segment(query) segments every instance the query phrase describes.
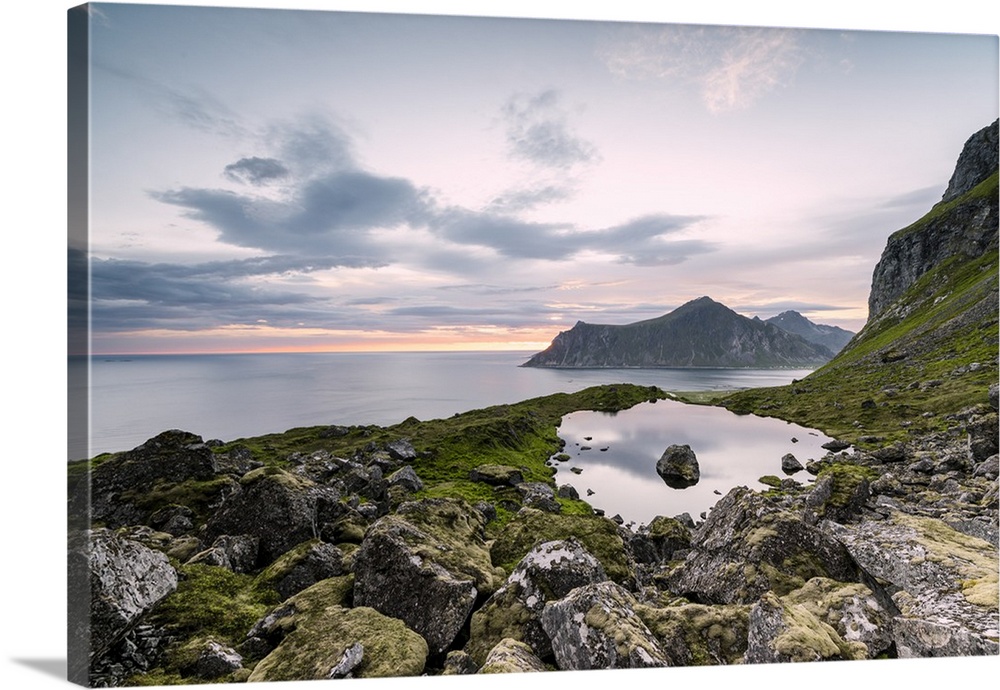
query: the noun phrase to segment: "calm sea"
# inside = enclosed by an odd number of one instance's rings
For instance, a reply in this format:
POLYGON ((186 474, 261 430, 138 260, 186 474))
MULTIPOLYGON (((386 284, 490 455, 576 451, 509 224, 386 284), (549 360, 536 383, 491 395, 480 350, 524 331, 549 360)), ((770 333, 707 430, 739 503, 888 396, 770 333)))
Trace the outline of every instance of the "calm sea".
MULTIPOLYGON (((633 383, 658 386, 666 390, 713 390, 782 385, 808 374, 808 370, 678 369, 618 369, 562 370, 519 367, 531 352, 478 352, 470 353, 365 353, 194 355, 107 357, 91 358, 89 447, 85 432, 71 433, 71 448, 84 449, 71 459, 133 448, 162 431, 175 428, 226 441, 304 426, 335 424, 395 424, 412 415, 420 419, 441 418, 472 409, 513 402, 561 391, 568 392, 603 383, 633 383)), ((706 440, 693 442, 718 446, 722 419, 743 425, 741 445, 734 450, 742 459, 748 452, 746 422, 723 410, 715 410, 706 422, 704 407, 662 404, 653 407, 690 431, 700 429, 706 440)), ((619 436, 642 437, 645 444, 660 448, 652 459, 652 466, 671 438, 659 432, 668 426, 647 416, 652 432, 600 427, 606 441, 617 438, 612 452, 600 453, 604 462, 620 456, 621 484, 636 476, 620 453, 627 451, 619 436)), ((616 481, 590 461, 579 482, 581 493, 596 480, 603 484, 616 481)), ((600 506, 612 496, 594 496, 590 503, 629 518, 628 497, 600 506)), ((79 405, 88 400, 86 387, 70 390, 70 404, 79 405)), ((87 359, 70 359, 70 368, 86 368, 87 359)), ((780 430, 786 441, 795 433, 804 438, 807 431, 780 430)), ((659 478, 647 472, 645 479, 655 485, 659 478)), ((682 509, 696 512, 697 505, 687 502, 682 509)), ((597 421, 584 423, 594 432, 597 421)), ((748 464, 734 456, 733 465, 748 464)), ((633 519, 646 519, 646 509, 633 519)), ((566 482, 566 467, 558 480, 566 482)), ((774 461, 773 448, 765 454, 774 461)), ((623 423, 632 416, 618 416, 623 423)), ((567 434, 576 427, 566 424, 567 434)))

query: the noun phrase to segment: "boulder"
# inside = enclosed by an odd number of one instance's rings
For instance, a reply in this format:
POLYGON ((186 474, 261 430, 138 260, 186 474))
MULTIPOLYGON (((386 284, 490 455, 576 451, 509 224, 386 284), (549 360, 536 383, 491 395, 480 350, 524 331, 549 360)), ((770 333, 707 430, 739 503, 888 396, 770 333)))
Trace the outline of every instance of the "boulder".
POLYGON ((417 453, 409 439, 402 438, 387 444, 386 449, 393 460, 404 462, 411 462, 417 458, 417 453))
POLYGON ((863 645, 865 658, 873 659, 889 652, 893 645, 892 620, 894 613, 881 604, 872 590, 860 583, 843 583, 825 578, 813 578, 802 587, 783 597, 783 602, 790 606, 801 606, 820 620, 832 627, 844 642, 863 645))
POLYGON ((286 599, 324 579, 346 575, 350 572, 347 559, 341 549, 336 546, 316 540, 310 540, 291 549, 280 557, 256 577, 258 583, 272 588, 278 592, 282 599, 286 599))
POLYGON ((579 542, 572 538, 567 540, 546 542, 535 547, 522 559, 504 583, 472 617, 469 642, 465 649, 477 664, 483 664, 492 648, 507 638, 526 643, 534 655, 542 659, 549 658, 552 653, 551 644, 541 625, 541 612, 547 602, 560 599, 577 587, 606 580, 607 576, 599 561, 583 548, 579 542))
POLYGON ((677 489, 682 489, 697 484, 700 478, 700 470, 696 456, 689 445, 670 445, 661 456, 656 465, 656 471, 668 486, 677 489))
POLYGON ((976 465, 973 474, 974 477, 982 477, 991 480, 996 480, 1000 474, 1000 455, 994 454, 976 465))
POLYGON ((547 670, 541 660, 535 655, 530 647, 522 642, 508 638, 504 638, 489 653, 485 662, 478 672, 479 674, 505 673, 543 672, 547 670))
MULTIPOLYGON (((151 512, 142 499, 148 495, 150 488, 159 483, 178 484, 189 481, 207 481, 216 477, 217 469, 215 456, 199 435, 171 429, 160 434, 131 450, 117 454, 98 465, 91 471, 89 497, 85 491, 70 498, 83 510, 89 498, 89 518, 110 528, 146 522, 151 512)), ((71 508, 71 515, 80 513, 71 508)))
POLYGON ((240 490, 228 496, 206 524, 206 539, 214 539, 223 535, 247 535, 257 538, 259 543, 258 566, 266 565, 297 544, 316 537, 319 488, 314 482, 277 468, 260 468, 245 475, 240 482, 240 490))
POLYGON ((877 475, 867 467, 843 463, 834 463, 826 467, 820 472, 812 489, 806 498, 805 517, 808 522, 815 524, 821 519, 829 519, 837 522, 846 523, 859 518, 865 505, 871 494, 871 482, 877 475))
POLYGON ((185 675, 193 676, 202 680, 214 680, 230 674, 243 668, 243 657, 232 648, 210 640, 206 644, 192 665, 184 669, 185 675))
POLYGON ((392 473, 387 479, 388 487, 401 487, 408 492, 413 493, 420 491, 424 488, 423 483, 418 476, 412 466, 407 465, 392 473))
POLYGON ((851 555, 866 572, 886 583, 899 614, 892 620, 898 655, 904 657, 998 655, 997 613, 998 609, 997 547, 989 542, 956 531, 940 520, 907 514, 893 509, 885 520, 868 520, 856 525, 827 524, 827 528, 845 545, 851 555))
POLYGON ((635 611, 657 638, 670 666, 716 665, 742 664, 747 647, 750 605, 717 605, 711 606, 691 603, 660 608, 640 604, 635 611))
POLYGON ((800 605, 787 605, 772 592, 768 592, 752 607, 749 617, 749 630, 745 663, 772 663, 841 660, 864 658, 864 645, 846 643, 834 629, 800 605))
POLYGON ((342 578, 331 578, 304 590, 287 601, 257 624, 251 632, 252 636, 279 640, 274 649, 257 664, 249 677, 248 682, 319 679, 342 677, 378 677, 417 676, 423 672, 428 652, 427 644, 421 636, 406 627, 402 621, 386 616, 368 607, 343 608, 344 591, 342 578))
POLYGON ((464 651, 460 650, 454 650, 447 653, 445 660, 442 675, 469 675, 477 673, 479 668, 470 655, 464 651))
POLYGON ((821 444, 821 448, 828 450, 834 453, 850 448, 851 444, 842 440, 835 439, 821 444))
POLYGON ((781 459, 781 468, 784 473, 790 475, 800 471, 804 469, 804 467, 792 453, 787 453, 781 459))
POLYGON ((546 604, 542 613, 542 627, 550 639, 557 666, 561 670, 613 669, 659 667, 668 665, 667 658, 655 637, 636 612, 637 603, 629 592, 613 582, 606 581, 576 588, 566 597, 546 604))
POLYGON ((209 549, 199 552, 186 561, 190 564, 201 563, 226 568, 238 573, 248 573, 256 569, 259 546, 259 538, 248 535, 242 535, 234 536, 224 535, 217 538, 209 549))
POLYGON ((629 532, 626 536, 627 547, 632 557, 637 563, 650 564, 661 564, 669 562, 674 556, 676 551, 689 549, 691 542, 691 532, 689 527, 677 519, 657 515, 649 524, 635 532, 629 532))
POLYGON ((515 486, 523 481, 523 474, 520 469, 511 466, 495 464, 484 464, 477 467, 470 471, 469 476, 470 481, 475 482, 480 482, 495 486, 515 486))
POLYGON ((530 508, 522 508, 508 522, 496 537, 490 549, 492 563, 512 572, 519 561, 536 546, 545 542, 576 538, 583 547, 599 561, 610 579, 622 584, 632 584, 634 578, 624 543, 617 524, 610 520, 596 515, 553 514, 530 508))
MULTIPOLYGON (((105 528, 92 531, 73 535, 69 556, 69 578, 71 606, 76 601, 89 601, 89 628, 86 632, 89 638, 89 661, 91 665, 119 641, 154 607, 177 588, 178 576, 165 555, 133 541, 121 538, 105 528)), ((86 624, 85 619, 78 622, 86 624)))
POLYGON ((479 594, 490 595, 499 585, 503 577, 491 564, 488 548, 482 536, 483 521, 480 514, 463 501, 456 499, 427 499, 403 504, 395 514, 383 517, 368 530, 355 559, 354 602, 356 606, 369 606, 384 614, 401 620, 425 638, 432 654, 438 654, 448 649, 465 623, 479 594))
POLYGON ((810 578, 820 576, 847 582, 857 581, 861 574, 843 544, 822 530, 805 522, 800 515, 785 509, 765 496, 743 487, 736 487, 720 500, 695 533, 690 550, 682 563, 664 577, 664 583, 670 592, 700 603, 728 604, 732 603, 753 604, 769 589, 782 595, 801 586, 810 578))
POLYGON ((561 506, 556 499, 554 490, 547 484, 540 482, 524 482, 515 486, 522 497, 522 502, 525 507, 529 507, 551 513, 557 513, 561 512, 561 506))

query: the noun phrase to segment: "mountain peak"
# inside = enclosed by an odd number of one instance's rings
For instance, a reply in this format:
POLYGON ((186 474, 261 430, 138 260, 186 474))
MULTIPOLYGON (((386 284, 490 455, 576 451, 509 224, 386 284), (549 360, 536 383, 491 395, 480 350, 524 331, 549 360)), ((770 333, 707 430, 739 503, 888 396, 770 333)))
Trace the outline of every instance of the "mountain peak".
POLYGON ((578 324, 568 331, 559 333, 547 349, 532 356, 524 366, 573 368, 658 367, 813 367, 825 363, 833 354, 827 347, 815 344, 787 331, 741 315, 706 295, 688 302, 661 317, 623 325, 578 324))

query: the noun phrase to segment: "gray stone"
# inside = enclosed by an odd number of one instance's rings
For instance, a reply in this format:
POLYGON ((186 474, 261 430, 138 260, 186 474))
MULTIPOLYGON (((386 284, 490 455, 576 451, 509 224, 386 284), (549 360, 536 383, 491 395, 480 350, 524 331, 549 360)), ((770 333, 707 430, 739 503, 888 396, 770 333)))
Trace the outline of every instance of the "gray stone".
POLYGON ((789 453, 783 456, 781 460, 781 468, 784 473, 791 475, 804 469, 803 465, 799 462, 793 454, 789 453))
POLYGON ((541 614, 546 602, 563 598, 577 587, 607 580, 608 576, 598 560, 574 539, 545 542, 535 547, 524 556, 504 583, 472 617, 469 642, 466 648, 477 663, 484 663, 488 651, 506 637, 526 643, 537 656, 544 659, 552 654, 551 644, 541 625, 541 614))
POLYGON ((697 459, 695 454, 687 444, 682 445, 670 445, 661 456, 656 465, 656 471, 668 486, 679 489, 688 487, 697 484, 700 478, 700 471, 697 459))
POLYGON ((577 588, 561 600, 547 603, 542 613, 542 626, 551 641, 554 656, 559 670, 613 669, 659 667, 668 665, 667 659, 656 638, 636 612, 637 603, 629 592, 613 582, 606 581, 577 588))
POLYGON ((386 479, 390 487, 400 486, 409 492, 414 493, 422 490, 424 486, 412 466, 406 465, 393 473, 386 479))
POLYGON ((178 580, 177 574, 165 555, 133 541, 120 538, 106 528, 74 536, 73 548, 69 554, 71 597, 72 587, 89 584, 89 592, 81 594, 90 600, 89 623, 90 659, 91 663, 103 655, 143 618, 145 614, 176 589, 178 580))
POLYGON ((482 674, 503 673, 543 672, 547 670, 545 666, 528 645, 513 639, 507 638, 499 642, 490 652, 478 673, 482 674))

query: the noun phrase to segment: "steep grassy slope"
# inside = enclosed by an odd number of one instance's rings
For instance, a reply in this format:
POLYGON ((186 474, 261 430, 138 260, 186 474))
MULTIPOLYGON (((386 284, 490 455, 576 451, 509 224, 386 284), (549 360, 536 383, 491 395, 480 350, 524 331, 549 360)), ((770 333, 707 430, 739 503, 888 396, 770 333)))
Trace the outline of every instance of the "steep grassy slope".
POLYGON ((837 357, 805 379, 788 386, 745 391, 726 397, 719 403, 736 412, 775 416, 818 428, 831 435, 853 441, 876 435, 889 442, 932 431, 943 431, 957 424, 950 416, 972 406, 987 403, 989 386, 997 382, 998 336, 998 261, 996 231, 997 177, 996 173, 958 199, 936 205, 925 217, 894 235, 890 242, 908 237, 985 199, 991 200, 992 216, 983 220, 986 238, 992 231, 992 240, 977 257, 958 252, 923 273, 912 285, 871 319, 865 327, 837 357))

